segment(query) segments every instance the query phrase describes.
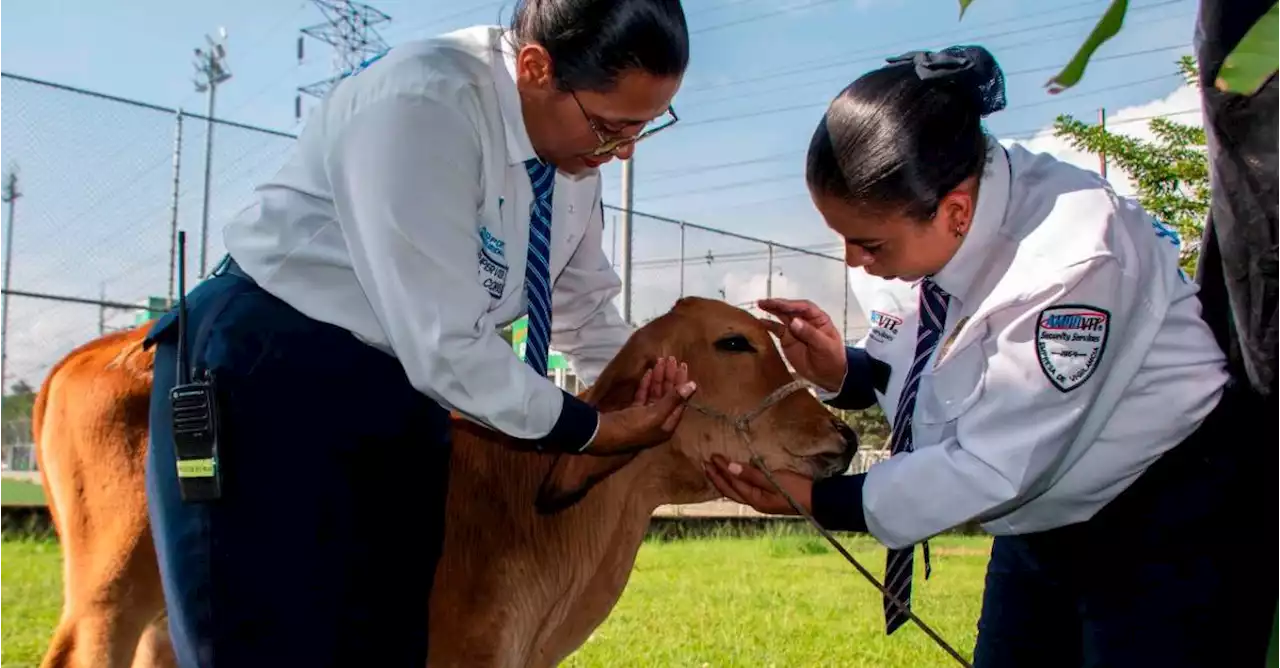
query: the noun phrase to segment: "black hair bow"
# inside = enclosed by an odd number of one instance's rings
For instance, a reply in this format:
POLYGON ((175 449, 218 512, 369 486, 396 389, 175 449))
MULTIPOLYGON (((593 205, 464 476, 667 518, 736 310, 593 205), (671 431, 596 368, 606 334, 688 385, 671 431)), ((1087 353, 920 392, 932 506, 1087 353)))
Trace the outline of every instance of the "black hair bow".
POLYGON ((911 63, 918 78, 922 80, 953 78, 973 87, 978 95, 983 116, 1002 110, 1006 105, 1004 77, 996 61, 985 48, 978 46, 952 46, 937 52, 922 50, 910 51, 898 56, 885 59, 892 65, 911 63))

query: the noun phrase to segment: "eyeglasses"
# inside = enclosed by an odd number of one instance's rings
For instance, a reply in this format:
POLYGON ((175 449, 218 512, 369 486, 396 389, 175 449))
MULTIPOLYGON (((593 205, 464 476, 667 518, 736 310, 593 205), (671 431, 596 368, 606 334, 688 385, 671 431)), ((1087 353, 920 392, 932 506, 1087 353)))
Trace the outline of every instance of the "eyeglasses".
POLYGON ((620 148, 635 143, 671 126, 679 120, 672 106, 668 106, 665 114, 647 123, 638 134, 631 136, 617 136, 617 132, 602 128, 585 109, 575 93, 570 93, 579 107, 585 119, 597 137, 600 145, 588 155, 596 157, 614 153, 620 148))

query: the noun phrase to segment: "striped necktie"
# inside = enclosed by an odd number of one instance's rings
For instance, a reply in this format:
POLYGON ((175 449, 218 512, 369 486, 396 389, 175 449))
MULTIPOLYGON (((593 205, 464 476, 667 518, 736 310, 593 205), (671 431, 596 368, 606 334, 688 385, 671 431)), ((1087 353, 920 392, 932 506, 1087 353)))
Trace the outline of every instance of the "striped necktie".
MULTIPOLYGON (((945 323, 949 295, 930 279, 925 277, 921 285, 918 334, 915 356, 902 389, 896 411, 890 443, 891 455, 913 450, 912 435, 913 416, 920 378, 938 344, 945 323)), ((888 549, 885 573, 885 588, 909 609, 913 571, 914 546, 903 549, 888 549)), ((883 596, 886 625, 886 634, 891 634, 909 618, 888 596, 883 596)), ((926 578, 931 574, 928 544, 926 540, 922 545, 926 578)))
POLYGON ((528 327, 525 357, 526 363, 544 377, 547 373, 551 320, 551 295, 549 265, 552 210, 552 197, 556 171, 554 166, 533 158, 525 162, 532 186, 534 200, 531 206, 525 286, 528 310, 528 327))

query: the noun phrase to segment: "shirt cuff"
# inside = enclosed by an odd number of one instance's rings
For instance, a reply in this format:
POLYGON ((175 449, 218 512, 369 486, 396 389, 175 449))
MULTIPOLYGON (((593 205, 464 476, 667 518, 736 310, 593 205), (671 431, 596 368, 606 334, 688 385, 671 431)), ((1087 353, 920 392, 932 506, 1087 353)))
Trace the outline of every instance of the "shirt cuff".
POLYGON ((869 532, 863 507, 863 486, 867 476, 863 474, 833 476, 815 481, 811 491, 812 515, 819 525, 829 531, 869 532))
POLYGON ((879 368, 886 365, 871 357, 864 348, 846 347, 846 372, 839 392, 834 395, 820 396, 821 400, 833 407, 845 410, 863 410, 876 404, 875 389, 877 385, 877 376, 886 370, 879 368))
POLYGON ((561 412, 549 433, 544 437, 535 441, 536 447, 540 450, 576 453, 583 451, 593 442, 598 431, 600 419, 599 412, 593 407, 572 394, 561 390, 563 397, 561 412))

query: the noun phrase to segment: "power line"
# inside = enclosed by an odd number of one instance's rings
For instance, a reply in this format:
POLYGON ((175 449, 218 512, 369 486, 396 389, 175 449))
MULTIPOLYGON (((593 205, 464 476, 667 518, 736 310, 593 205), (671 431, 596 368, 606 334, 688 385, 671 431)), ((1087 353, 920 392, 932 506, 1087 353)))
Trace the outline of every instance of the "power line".
MULTIPOLYGON (((802 110, 809 110, 819 106, 824 106, 830 104, 830 97, 820 102, 786 106, 733 115, 726 115, 683 122, 672 127, 669 131, 718 123, 735 121, 763 116, 802 110)), ((1192 45, 1185 43, 1161 47, 1092 58, 1091 63, 1102 62, 1156 53, 1176 49, 1186 48, 1192 45)), ((1006 78, 1014 76, 1039 72, 1056 71, 1063 67, 1065 64, 1055 65, 1021 70, 1005 73, 1006 78)))
POLYGON ((714 5, 703 5, 685 12, 686 19, 722 10, 731 7, 759 1, 760 0, 727 0, 729 1, 714 5))
POLYGON ((814 0, 806 4, 791 6, 785 8, 772 11, 763 14, 725 22, 691 31, 690 35, 702 34, 720 29, 751 23, 783 14, 791 13, 799 10, 811 8, 817 6, 834 3, 839 0, 814 0))
MULTIPOLYGON (((650 201, 675 197, 680 197, 711 192, 789 180, 799 178, 793 173, 782 175, 774 175, 703 187, 668 192, 644 197, 645 201, 650 201)), ((1198 107, 1183 110, 1145 116, 1129 118, 1119 121, 1108 121, 1108 128, 1115 126, 1151 120, 1200 111, 1198 107)), ((999 138, 1005 140, 1030 139, 1042 132, 1045 128, 1037 128, 1033 130, 1026 130, 1013 133, 996 135, 999 138), (1028 136, 1019 136, 1022 133, 1028 136)), ((763 200, 767 202, 773 200, 763 200)))
MULTIPOLYGON (((957 38, 955 30, 899 40, 860 50, 853 53, 802 61, 785 70, 687 88, 681 91, 686 94, 749 83, 852 64, 869 59, 879 59, 889 52, 896 53, 904 49, 917 48, 924 42, 937 39, 960 42, 978 42, 1015 34, 1024 34, 1029 31, 1097 20, 1096 14, 1088 16, 1024 27, 978 36, 957 38)), ((1076 5, 997 21, 975 27, 985 28, 1077 10, 1086 5, 1076 5)), ((1174 4, 1186 0, 1164 0, 1156 3, 1128 9, 1131 14, 1174 4)))
MULTIPOLYGON (((781 92, 809 88, 820 84, 828 86, 839 86, 842 90, 853 79, 848 75, 843 75, 838 79, 831 76, 756 90, 739 91, 705 100, 699 98, 691 105, 683 105, 684 115, 691 118, 697 116, 696 112, 691 112, 690 107, 700 110, 705 106, 767 95, 775 95, 781 92)), ((999 60, 1006 60, 1011 51, 1029 47, 1042 47, 1047 44, 1071 39, 1078 40, 1079 36, 1073 32, 1063 35, 1038 37, 1011 44, 987 47, 992 51, 999 54, 999 60)), ((1174 20, 1184 20, 1195 15, 1194 12, 1165 16, 1154 21, 1152 25, 1174 20)), ((883 59, 877 58, 860 60, 870 67, 878 67, 884 63, 883 59)), ((1017 34, 1025 34, 1025 31, 1012 31, 1002 36, 1017 34)))
MULTIPOLYGON (((769 154, 759 157, 730 161, 651 171, 643 183, 651 183, 677 177, 686 177, 690 174, 762 163, 772 162, 805 155, 807 150, 802 149, 769 154)), ((1176 72, 1142 79, 1127 81, 1101 88, 1081 91, 1035 102, 1009 106, 1002 114, 1010 112, 1083 98, 1106 92, 1127 89, 1144 84, 1163 81, 1172 77, 1180 77, 1181 73, 1176 72)))

